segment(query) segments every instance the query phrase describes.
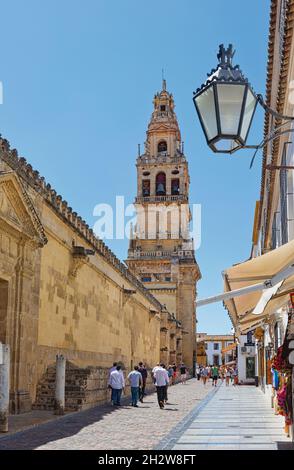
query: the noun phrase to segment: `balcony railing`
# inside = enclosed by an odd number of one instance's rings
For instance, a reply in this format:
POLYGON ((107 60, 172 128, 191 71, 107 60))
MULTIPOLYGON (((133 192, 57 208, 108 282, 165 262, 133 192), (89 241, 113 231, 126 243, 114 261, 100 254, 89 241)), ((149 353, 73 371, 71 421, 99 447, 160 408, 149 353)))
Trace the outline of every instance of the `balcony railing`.
POLYGON ((155 196, 140 196, 136 197, 135 202, 138 203, 147 203, 166 202, 174 202, 181 201, 188 202, 188 196, 186 195, 165 195, 159 196, 153 195, 155 196))
POLYGON ((131 258, 166 258, 177 257, 183 259, 189 259, 193 258, 195 254, 194 250, 188 250, 166 251, 159 250, 153 251, 131 250, 128 250, 128 257, 131 258))
POLYGON ((166 153, 160 153, 156 156, 154 156, 142 155, 138 157, 137 162, 142 164, 163 163, 167 162, 169 163, 178 164, 186 162, 186 159, 184 155, 176 156, 171 157, 170 154, 166 153))

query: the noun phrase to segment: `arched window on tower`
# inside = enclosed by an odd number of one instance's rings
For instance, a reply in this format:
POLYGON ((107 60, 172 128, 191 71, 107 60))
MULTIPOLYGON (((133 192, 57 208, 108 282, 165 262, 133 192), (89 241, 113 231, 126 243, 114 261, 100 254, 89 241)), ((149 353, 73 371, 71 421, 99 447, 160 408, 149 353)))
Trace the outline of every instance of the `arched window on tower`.
POLYGON ((150 180, 144 179, 142 181, 142 195, 143 197, 147 197, 150 196, 150 180))
POLYGON ((167 142, 163 140, 159 142, 158 145, 158 153, 162 153, 167 152, 167 142))
POLYGON ((179 195, 180 193, 180 182, 178 178, 174 179, 172 179, 171 184, 171 194, 174 195, 179 195))
POLYGON ((166 176, 164 172, 161 172, 157 174, 156 179, 156 195, 166 195, 166 176))

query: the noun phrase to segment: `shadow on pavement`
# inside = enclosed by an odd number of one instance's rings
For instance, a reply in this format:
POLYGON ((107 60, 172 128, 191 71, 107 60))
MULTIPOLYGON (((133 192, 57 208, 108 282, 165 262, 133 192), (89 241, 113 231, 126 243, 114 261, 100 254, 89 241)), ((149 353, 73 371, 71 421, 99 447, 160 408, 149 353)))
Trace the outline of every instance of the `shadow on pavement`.
MULTIPOLYGON (((121 400, 122 407, 114 407, 109 403, 101 405, 82 411, 69 414, 55 420, 33 426, 6 436, 0 434, 0 450, 32 450, 48 443, 69 437, 75 435, 85 427, 95 423, 104 417, 121 409, 127 408, 134 409, 130 405, 130 397, 126 397, 121 400)), ((138 406, 137 412, 140 408, 150 408, 150 407, 138 406)))

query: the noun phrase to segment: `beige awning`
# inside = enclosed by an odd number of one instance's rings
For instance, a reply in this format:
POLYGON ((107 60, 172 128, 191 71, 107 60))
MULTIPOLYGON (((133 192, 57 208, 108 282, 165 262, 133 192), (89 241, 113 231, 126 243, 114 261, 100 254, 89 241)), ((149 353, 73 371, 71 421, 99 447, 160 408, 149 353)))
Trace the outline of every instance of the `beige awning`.
MULTIPOLYGON (((245 262, 233 266, 224 272, 224 281, 225 279, 224 291, 227 292, 253 285, 271 278, 284 269, 290 264, 294 262, 294 240, 282 246, 265 254, 245 262)), ((273 290, 272 295, 269 299, 264 302, 264 307, 260 313, 262 315, 256 315, 252 313, 266 290, 252 292, 229 300, 223 301, 234 323, 238 323, 241 330, 247 329, 265 319, 279 308, 286 303, 289 298, 288 293, 294 290, 294 276, 292 275, 282 282, 277 290, 273 290)))
POLYGON ((226 346, 228 347, 223 348, 221 352, 223 353, 221 354, 224 354, 231 351, 236 349, 237 345, 237 343, 233 343, 233 344, 226 346))

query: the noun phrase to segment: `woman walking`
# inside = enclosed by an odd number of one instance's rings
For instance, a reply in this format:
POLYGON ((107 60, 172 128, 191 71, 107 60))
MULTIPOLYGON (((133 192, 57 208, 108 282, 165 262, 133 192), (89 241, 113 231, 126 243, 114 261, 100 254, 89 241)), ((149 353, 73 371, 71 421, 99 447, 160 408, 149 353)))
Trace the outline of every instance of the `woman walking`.
POLYGON ((203 367, 202 372, 201 370, 201 375, 204 387, 205 385, 206 387, 206 382, 208 378, 208 369, 207 367, 203 367))
POLYGON ((225 370, 225 376, 226 386, 229 386, 230 380, 231 375, 230 370, 231 369, 227 368, 225 370))

